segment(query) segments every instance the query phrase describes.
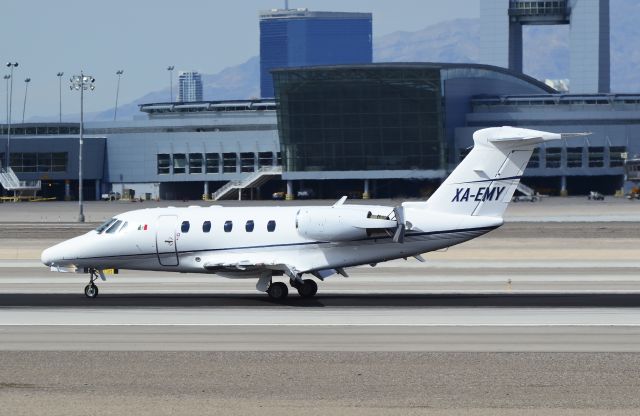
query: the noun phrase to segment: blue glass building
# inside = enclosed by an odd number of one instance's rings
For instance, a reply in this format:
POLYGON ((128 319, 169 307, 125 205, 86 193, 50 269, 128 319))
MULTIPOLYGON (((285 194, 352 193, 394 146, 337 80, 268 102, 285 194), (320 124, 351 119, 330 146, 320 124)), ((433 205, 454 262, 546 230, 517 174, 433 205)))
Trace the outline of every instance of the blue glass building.
POLYGON ((261 96, 267 98, 274 97, 273 80, 270 71, 275 68, 297 67, 338 64, 363 64, 372 62, 372 13, 320 12, 309 11, 305 9, 276 9, 260 13, 260 70, 261 96))

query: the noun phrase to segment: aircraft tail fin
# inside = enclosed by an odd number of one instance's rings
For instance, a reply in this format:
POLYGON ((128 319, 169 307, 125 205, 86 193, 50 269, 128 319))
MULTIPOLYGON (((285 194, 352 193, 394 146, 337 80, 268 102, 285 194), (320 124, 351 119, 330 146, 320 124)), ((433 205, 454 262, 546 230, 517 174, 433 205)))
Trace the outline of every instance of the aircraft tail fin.
POLYGON ((587 135, 591 133, 555 133, 511 127, 498 127, 478 130, 473 134, 474 148, 441 185, 425 204, 425 208, 436 211, 462 215, 502 217, 516 189, 534 149, 543 142, 587 135))

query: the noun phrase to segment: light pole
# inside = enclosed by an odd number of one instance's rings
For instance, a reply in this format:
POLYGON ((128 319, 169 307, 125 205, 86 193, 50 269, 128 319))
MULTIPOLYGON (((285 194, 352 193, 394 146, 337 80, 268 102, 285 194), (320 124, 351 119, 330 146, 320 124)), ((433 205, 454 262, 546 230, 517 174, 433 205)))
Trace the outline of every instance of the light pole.
POLYGON ((7 134, 7 138, 6 161, 6 169, 8 170, 10 166, 10 145, 11 135, 12 99, 13 76, 13 72, 14 68, 18 67, 18 63, 16 62, 13 63, 9 62, 5 65, 10 69, 9 82, 10 80, 9 101, 8 111, 7 134))
POLYGON ((123 70, 119 70, 115 72, 118 77, 117 85, 116 96, 114 113, 114 121, 116 121, 117 115, 118 104, 119 90, 121 77, 123 73, 123 70))
POLYGON ((24 80, 25 82, 25 94, 23 103, 22 122, 24 124, 25 117, 26 107, 27 96, 28 86, 31 80, 32 79, 28 77, 24 80))
POLYGON ((85 220, 83 209, 83 178, 82 161, 83 139, 83 110, 84 90, 94 90, 95 88, 94 84, 96 79, 91 76, 86 75, 81 71, 80 75, 75 75, 70 78, 71 86, 70 84, 70 89, 80 91, 80 118, 79 141, 79 160, 78 158, 79 166, 79 211, 78 222, 84 222, 85 220))
POLYGON ((63 72, 59 72, 58 71, 57 76, 59 79, 59 121, 61 124, 62 118, 61 116, 62 112, 61 91, 61 79, 64 74, 63 72))
POLYGON ((172 73, 174 69, 174 66, 172 65, 170 66, 168 66, 167 69, 169 71, 170 75, 170 102, 173 102, 173 98, 172 79, 172 73))
MULTIPOLYGON (((6 96, 6 101, 5 112, 7 123, 7 127, 8 125, 9 112, 8 108, 9 104, 9 83, 10 75, 6 73, 3 77, 4 80, 5 78, 6 84, 5 88, 6 96)), ((2 161, 3 164, 6 161, 2 161)))

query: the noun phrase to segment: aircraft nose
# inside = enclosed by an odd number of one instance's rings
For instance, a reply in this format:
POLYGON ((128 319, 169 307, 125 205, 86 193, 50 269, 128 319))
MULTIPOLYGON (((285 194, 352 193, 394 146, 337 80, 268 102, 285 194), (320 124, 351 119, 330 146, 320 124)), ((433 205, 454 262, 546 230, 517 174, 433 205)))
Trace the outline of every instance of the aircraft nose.
POLYGON ((57 246, 53 246, 44 250, 41 255, 41 261, 44 265, 48 266, 52 266, 55 262, 57 259, 57 246))

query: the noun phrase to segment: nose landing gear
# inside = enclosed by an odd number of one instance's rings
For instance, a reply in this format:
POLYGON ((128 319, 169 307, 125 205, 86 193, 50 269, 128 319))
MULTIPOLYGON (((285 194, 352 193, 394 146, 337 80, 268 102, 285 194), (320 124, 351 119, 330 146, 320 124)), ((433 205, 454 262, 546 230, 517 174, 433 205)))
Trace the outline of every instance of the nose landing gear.
POLYGON ((99 291, 97 286, 94 282, 98 279, 99 275, 97 271, 94 269, 89 269, 90 280, 88 285, 84 287, 84 293, 86 297, 90 298, 94 298, 98 296, 99 291))

